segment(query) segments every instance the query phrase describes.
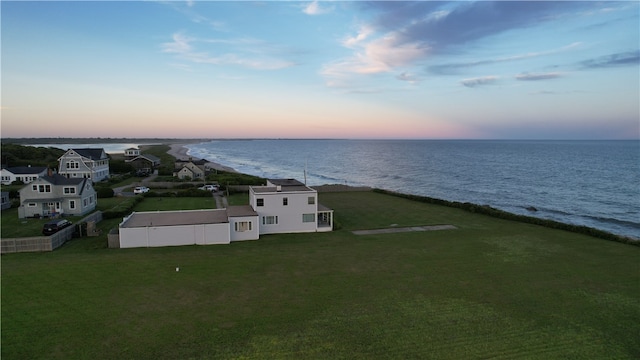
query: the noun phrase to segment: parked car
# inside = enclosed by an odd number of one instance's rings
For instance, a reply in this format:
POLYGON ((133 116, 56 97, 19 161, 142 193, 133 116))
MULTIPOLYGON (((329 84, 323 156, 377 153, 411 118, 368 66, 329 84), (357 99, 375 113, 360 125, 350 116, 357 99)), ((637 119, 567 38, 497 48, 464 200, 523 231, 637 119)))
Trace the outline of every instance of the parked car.
POLYGON ((203 186, 198 188, 198 189, 202 190, 211 191, 218 191, 218 189, 219 189, 217 185, 208 184, 203 186))
POLYGON ((137 186, 139 187, 135 187, 133 192, 135 193, 133 194, 143 194, 148 192, 151 190, 148 187, 144 186, 137 186))
POLYGON ((136 172, 136 176, 139 177, 146 177, 150 175, 151 175, 151 170, 146 168, 142 169, 138 169, 136 172))
POLYGON ((72 224, 70 221, 66 220, 54 220, 44 224, 43 227, 42 233, 47 236, 51 235, 59 231, 64 228, 71 226, 72 224))

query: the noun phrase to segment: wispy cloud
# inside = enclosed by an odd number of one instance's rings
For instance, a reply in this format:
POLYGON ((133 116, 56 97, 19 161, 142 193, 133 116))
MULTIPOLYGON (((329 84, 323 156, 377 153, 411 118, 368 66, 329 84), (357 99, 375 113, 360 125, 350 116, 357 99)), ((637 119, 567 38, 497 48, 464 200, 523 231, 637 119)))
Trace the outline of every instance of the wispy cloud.
POLYGON ((539 90, 541 91, 532 92, 528 94, 531 95, 556 95, 577 94, 583 94, 588 92, 580 90, 566 91, 558 92, 560 91, 539 90))
POLYGON ((540 24, 556 19, 564 14, 572 14, 598 6, 587 2, 555 1, 477 1, 473 2, 440 3, 442 2, 410 3, 398 6, 396 2, 368 5, 376 8, 380 8, 383 12, 374 25, 392 31, 400 31, 405 42, 422 41, 437 53, 491 36, 515 29, 525 28, 540 24))
POLYGON ((333 9, 332 7, 324 6, 320 7, 320 2, 316 0, 313 1, 305 5, 302 11, 306 14, 309 15, 318 15, 328 13, 332 11, 333 9))
POLYGON ((342 59, 326 64, 320 73, 328 79, 327 84, 332 84, 339 79, 343 81, 350 76, 355 75, 386 73, 394 71, 395 69, 412 65, 415 61, 425 56, 429 49, 422 44, 417 42, 413 43, 402 43, 398 42, 397 34, 392 33, 369 40, 372 30, 364 27, 355 37, 347 38, 343 43, 344 46, 354 50, 353 56, 342 59))
POLYGON ((493 84, 498 80, 498 76, 483 76, 485 77, 480 77, 464 79, 460 81, 461 84, 466 87, 472 88, 480 86, 489 85, 493 84))
POLYGON ((196 0, 188 0, 183 2, 169 1, 162 1, 160 2, 169 6, 176 11, 184 15, 191 21, 198 24, 202 24, 208 26, 213 29, 219 31, 224 31, 226 26, 224 22, 220 20, 216 20, 202 15, 195 10, 196 0))
POLYGON ((403 72, 397 75, 396 74, 396 79, 403 81, 405 81, 411 84, 418 84, 422 79, 420 76, 414 73, 407 72, 403 72))
POLYGON ((348 48, 353 48, 360 44, 368 38, 375 32, 374 28, 368 25, 362 25, 355 36, 348 36, 343 40, 342 45, 348 48))
POLYGON ((639 65, 640 63, 640 50, 626 52, 616 53, 596 58, 590 59, 583 61, 580 65, 584 68, 602 68, 622 66, 639 65))
POLYGON ((295 62, 280 59, 269 53, 263 45, 263 51, 259 51, 260 48, 254 45, 263 43, 257 40, 241 39, 232 40, 226 39, 199 39, 188 36, 181 32, 173 33, 172 41, 161 44, 161 50, 166 53, 174 54, 184 60, 196 63, 216 65, 232 65, 244 67, 256 70, 276 70, 285 68, 295 66, 295 62), (202 44, 209 45, 208 50, 197 50, 194 44, 202 44), (230 47, 230 51, 212 46, 221 44, 230 47), (250 43, 252 46, 245 46, 250 43))
POLYGON ((430 66, 429 71, 436 74, 448 75, 457 74, 460 70, 479 66, 488 65, 525 60, 544 56, 553 55, 580 48, 582 47, 582 42, 575 42, 568 45, 555 49, 513 55, 481 60, 462 62, 448 63, 430 66))
MULTIPOLYGON (((438 55, 445 54, 453 50, 464 51, 463 45, 515 29, 530 27, 555 19, 561 14, 573 14, 595 6, 587 3, 559 2, 540 2, 532 1, 524 2, 486 1, 464 2, 429 2, 366 2, 359 5, 369 10, 379 11, 379 15, 370 23, 362 25, 355 35, 348 36, 340 43, 345 47, 354 50, 352 56, 336 60, 325 65, 320 73, 328 79, 327 84, 355 75, 386 73, 392 72, 401 74, 410 71, 412 67, 422 64, 438 55)), ((534 52, 505 57, 470 62, 436 65, 429 68, 432 73, 441 74, 451 74, 463 68, 495 63, 521 60, 555 53, 577 47, 581 43, 574 43, 560 49, 541 52, 534 52)), ((404 76, 395 76, 399 80, 406 81, 404 76)))
POLYGON ((553 73, 525 73, 519 74, 515 76, 516 80, 527 81, 534 81, 545 80, 556 79, 562 77, 562 74, 555 72, 551 72, 553 73))

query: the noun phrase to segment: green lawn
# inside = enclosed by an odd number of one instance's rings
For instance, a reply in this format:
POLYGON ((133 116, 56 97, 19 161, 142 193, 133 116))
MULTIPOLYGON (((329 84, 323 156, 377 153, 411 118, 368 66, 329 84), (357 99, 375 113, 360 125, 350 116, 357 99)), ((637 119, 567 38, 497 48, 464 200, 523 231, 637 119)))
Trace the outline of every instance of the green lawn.
POLYGON ((640 248, 532 225, 517 223, 370 192, 359 193, 320 193, 320 203, 333 208, 341 230, 329 233, 272 235, 253 241, 223 245, 136 249, 105 249, 105 237, 73 240, 54 252, 2 255, 1 295, 2 359, 340 359, 425 359, 514 358, 537 359, 638 359, 640 355, 640 248), (349 230, 431 224, 453 224, 458 230, 355 236, 349 230))
POLYGON ((207 197, 180 197, 176 198, 168 197, 150 197, 146 198, 140 203, 135 206, 135 211, 154 211, 177 210, 213 209, 216 209, 216 202, 212 195, 207 197))

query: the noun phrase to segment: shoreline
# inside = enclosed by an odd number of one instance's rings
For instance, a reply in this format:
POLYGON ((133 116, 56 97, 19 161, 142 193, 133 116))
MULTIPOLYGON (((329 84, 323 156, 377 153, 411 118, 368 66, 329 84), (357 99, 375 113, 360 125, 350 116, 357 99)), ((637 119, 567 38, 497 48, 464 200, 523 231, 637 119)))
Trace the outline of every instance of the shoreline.
POLYGON ((188 154, 189 149, 185 146, 191 144, 195 144, 195 142, 186 142, 182 143, 177 143, 167 144, 171 147, 166 153, 176 158, 176 160, 187 160, 191 159, 196 160, 204 160, 207 162, 205 166, 216 170, 237 173, 235 169, 206 159, 202 159, 192 156, 188 154))

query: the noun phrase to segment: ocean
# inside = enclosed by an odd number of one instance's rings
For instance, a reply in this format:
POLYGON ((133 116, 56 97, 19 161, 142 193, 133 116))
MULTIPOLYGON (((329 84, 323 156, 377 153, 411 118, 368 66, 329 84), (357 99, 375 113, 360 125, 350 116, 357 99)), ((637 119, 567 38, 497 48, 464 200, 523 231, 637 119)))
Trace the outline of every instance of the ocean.
POLYGON ((337 184, 372 187, 448 200, 486 205, 510 212, 596 228, 616 234, 640 238, 640 141, 500 141, 478 140, 275 140, 219 140, 187 145, 190 155, 231 167, 240 172, 267 178, 295 178, 310 185, 337 184), (538 211, 529 211, 530 206, 538 211))

